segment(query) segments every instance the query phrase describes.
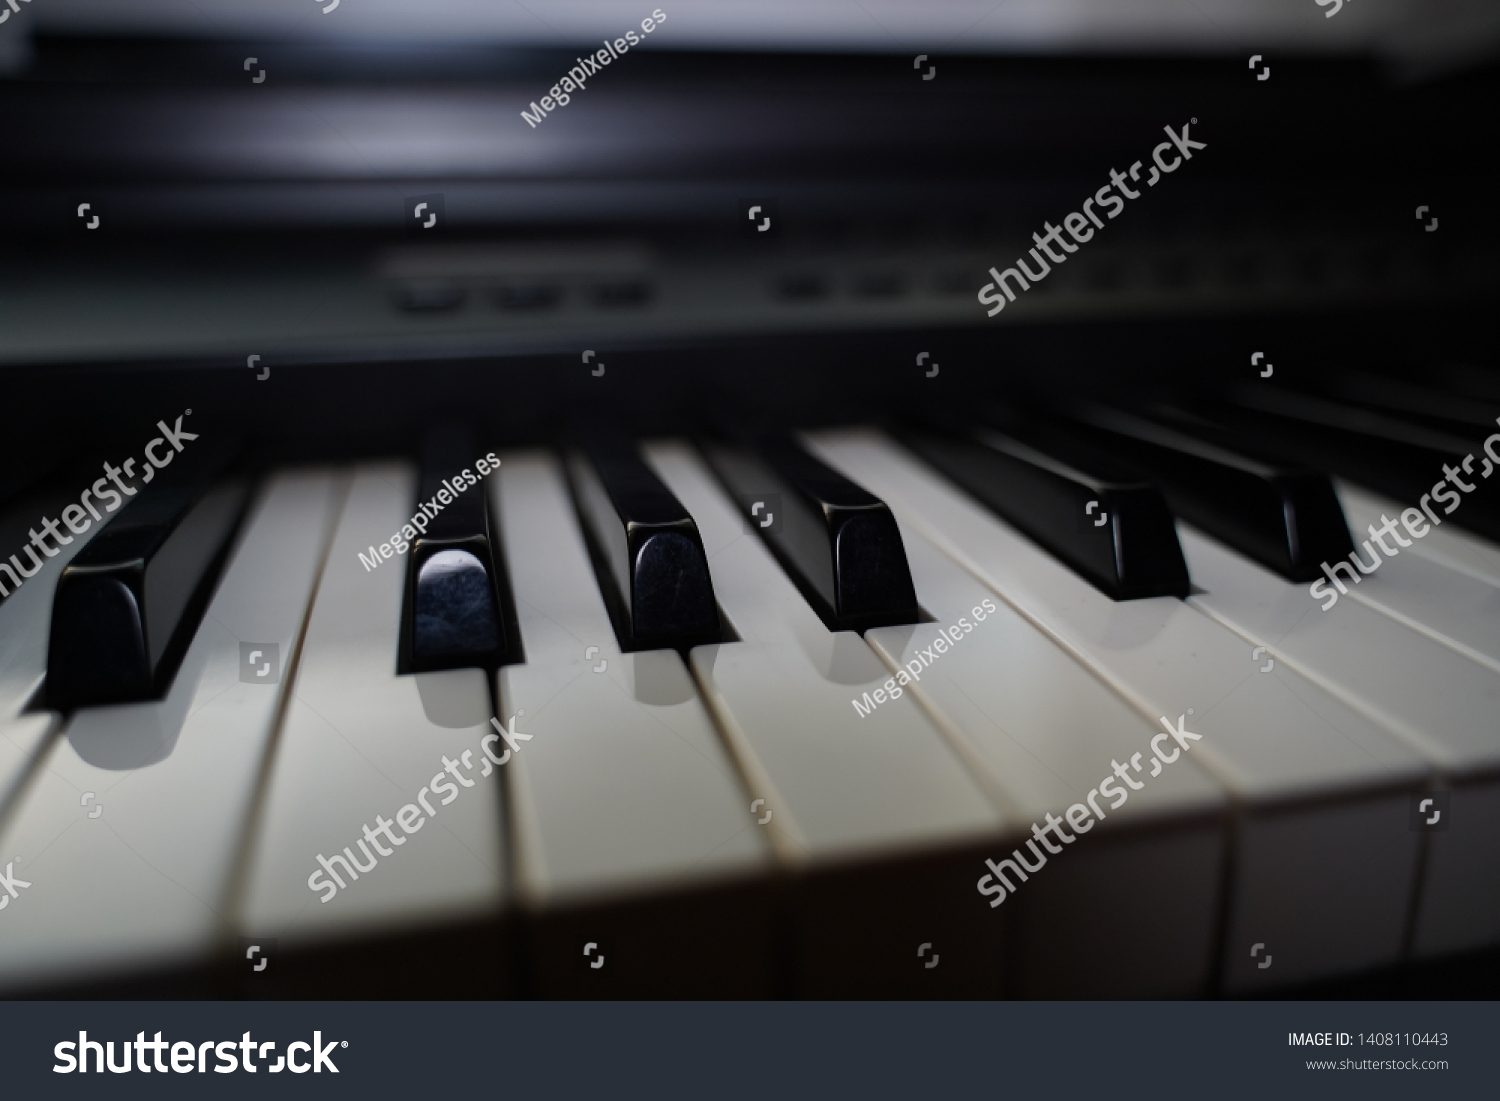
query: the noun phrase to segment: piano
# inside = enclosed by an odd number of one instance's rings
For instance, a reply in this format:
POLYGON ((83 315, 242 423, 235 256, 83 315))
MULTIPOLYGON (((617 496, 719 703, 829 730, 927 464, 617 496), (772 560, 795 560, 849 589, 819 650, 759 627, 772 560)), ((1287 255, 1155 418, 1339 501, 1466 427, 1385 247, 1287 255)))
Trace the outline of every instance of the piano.
POLYGON ((285 24, 189 27, 48 14, 40 3, 0 82, 0 987, 8 997, 423 998, 1044 998, 1494 996, 1500 974, 1500 366, 1484 319, 1495 290, 1494 239, 1472 135, 1494 129, 1494 38, 1405 40, 1388 12, 1333 39, 1322 16, 1150 50, 1101 30, 1028 52, 980 37, 922 50, 812 33, 799 50, 734 48, 731 31, 670 12, 654 37, 682 39, 619 55, 567 104, 528 125, 519 113, 574 63, 570 43, 303 34, 285 24), (991 317, 983 289, 1056 224, 1077 225, 1061 262, 991 317), (1109 180, 1136 180, 1140 196, 1081 238, 1084 220, 1064 221, 1109 180), (1168 177, 1129 174, 1189 125, 1203 144, 1168 177))

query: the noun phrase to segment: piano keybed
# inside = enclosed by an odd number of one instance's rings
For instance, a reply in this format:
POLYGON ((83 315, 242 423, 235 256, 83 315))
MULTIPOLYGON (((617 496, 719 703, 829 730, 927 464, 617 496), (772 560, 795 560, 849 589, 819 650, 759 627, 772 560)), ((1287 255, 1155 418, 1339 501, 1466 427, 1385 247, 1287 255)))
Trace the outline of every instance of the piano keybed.
MULTIPOLYGON (((802 446, 891 510, 922 615, 861 633, 831 630, 688 436, 643 440, 640 456, 696 523, 727 635, 679 650, 621 646, 562 452, 497 448, 502 466, 482 482, 495 530, 495 571, 513 603, 520 657, 496 668, 401 672, 408 578, 404 556, 370 570, 359 558, 413 515, 420 470, 406 459, 273 467, 261 479, 191 641, 162 698, 53 710, 46 699, 49 621, 59 573, 88 542, 81 536, 0 605, 0 859, 14 888, 0 894, 0 985, 8 991, 145 990, 175 974, 195 989, 229 994, 506 996, 1099 997, 1247 994, 1490 946, 1500 939, 1500 546, 1447 522, 1386 560, 1325 615, 1306 590, 1179 518, 1175 526, 1192 585, 1189 595, 1114 599, 877 426, 806 431, 802 446), (1112 775, 1130 797, 1056 831, 1032 828, 1089 801, 1112 775), (998 902, 984 880, 1014 850, 1032 865, 998 902), (251 643, 277 670, 261 683, 245 660, 251 643), (1415 811, 1425 798, 1449 821, 1428 830, 1415 811), (900 694, 869 695, 914 668, 900 694)), ((1355 537, 1411 504, 1338 480, 1336 494, 1355 537)))

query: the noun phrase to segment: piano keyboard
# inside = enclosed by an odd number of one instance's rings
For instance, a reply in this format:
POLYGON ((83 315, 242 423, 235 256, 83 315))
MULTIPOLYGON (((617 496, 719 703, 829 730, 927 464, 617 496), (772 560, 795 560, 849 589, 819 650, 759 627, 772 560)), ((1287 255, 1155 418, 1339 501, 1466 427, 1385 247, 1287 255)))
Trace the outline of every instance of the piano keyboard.
MULTIPOLYGON (((0 990, 18 993, 148 989, 168 975, 218 994, 608 997, 1121 997, 1247 994, 1495 945, 1500 923, 1500 547, 1451 519, 1385 561, 1326 613, 1272 550, 1247 554, 1229 512, 1212 535, 1166 509, 1192 487, 1100 474, 1130 455, 1010 441, 996 460, 991 428, 918 446, 904 428, 857 426, 779 436, 775 485, 797 517, 785 531, 745 501, 755 461, 718 457, 699 435, 627 441, 614 451, 497 450, 502 464, 451 523, 485 584, 483 644, 448 665, 414 616, 406 554, 373 570, 361 558, 406 523, 431 472, 406 459, 270 469, 261 476, 221 566, 204 566, 205 605, 160 697, 81 705, 47 691, 60 674, 48 646, 59 574, 91 540, 80 536, 0 606, 0 868, 0 990), (980 888, 990 866, 1036 839, 1032 826, 1082 803, 1114 768, 1130 792, 996 904, 980 888), (1153 778, 1138 764, 1166 722, 1201 736, 1153 778), (1177 579, 1179 546, 1187 595, 1133 595, 1120 562, 1177 579), (1093 488, 1145 520, 1060 522, 1093 488), (856 593, 894 594, 863 630, 837 629, 856 593), (988 606, 995 610, 934 657, 938 633, 988 606), (460 665, 485 647, 504 656, 488 669, 460 665), (911 668, 923 669, 900 693, 879 689, 911 668), (1428 829, 1417 806, 1441 808, 1446 825, 1428 829), (270 962, 260 975, 247 963, 248 944, 270 962)), ((1409 505, 1343 467, 1330 485, 1354 538, 1409 505)), ((449 615, 444 578, 423 571, 427 618, 449 615)), ((0 509, 0 533, 35 514, 29 502, 0 509)))

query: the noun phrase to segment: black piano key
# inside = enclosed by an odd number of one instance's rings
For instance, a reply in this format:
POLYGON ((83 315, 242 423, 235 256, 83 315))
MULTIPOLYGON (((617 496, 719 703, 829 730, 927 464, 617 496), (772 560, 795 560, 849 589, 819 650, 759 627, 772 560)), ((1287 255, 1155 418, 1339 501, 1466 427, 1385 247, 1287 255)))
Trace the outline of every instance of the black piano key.
POLYGON ((1496 430, 1496 415, 1500 413, 1500 401, 1486 401, 1463 394, 1447 393, 1427 386, 1363 371, 1343 371, 1324 379, 1317 380, 1319 391, 1334 400, 1392 414, 1406 421, 1460 435, 1464 435, 1478 431, 1487 436, 1496 430))
POLYGON ((1315 580, 1321 576, 1320 562, 1345 556, 1354 549, 1341 507, 1327 475, 1301 467, 1268 463, 1118 410, 1090 404, 1068 410, 1072 423, 1062 429, 1084 431, 1089 441, 1144 474, 1160 489, 1173 513, 1294 583, 1315 580))
POLYGON ((1051 445, 1046 453, 1005 433, 966 422, 925 420, 897 433, 917 453, 1116 601, 1168 595, 1186 597, 1190 581, 1171 513, 1156 487, 1088 447, 1051 445))
POLYGON ((508 644, 511 634, 501 613, 504 580, 499 571, 482 477, 472 465, 479 453, 472 434, 457 428, 439 428, 430 433, 423 447, 417 502, 436 512, 412 544, 408 561, 407 598, 405 602, 407 659, 404 665, 411 672, 470 667, 496 668, 510 655, 508 644))
POLYGON ((1386 412, 1377 412, 1274 387, 1245 387, 1232 389, 1227 403, 1204 406, 1196 411, 1211 421, 1217 421, 1256 441, 1257 447, 1329 472, 1416 507, 1425 495, 1438 518, 1500 541, 1500 477, 1494 477, 1496 464, 1486 457, 1483 445, 1490 432, 1435 429, 1386 412))
POLYGON ((696 524, 683 506, 645 462, 634 442, 596 427, 580 435, 580 446, 569 455, 568 469, 604 597, 623 651, 685 647, 724 640, 706 554, 696 524))
POLYGON ((917 599, 898 526, 885 503, 811 455, 789 432, 771 432, 746 435, 723 433, 702 439, 701 446, 713 469, 744 508, 751 527, 759 533, 829 630, 859 630, 918 621, 917 599))
POLYGON ((153 698, 162 692, 195 631, 249 496, 249 476, 230 468, 239 446, 226 438, 192 443, 147 482, 137 476, 138 494, 63 569, 53 598, 45 692, 48 705, 59 709, 153 698))

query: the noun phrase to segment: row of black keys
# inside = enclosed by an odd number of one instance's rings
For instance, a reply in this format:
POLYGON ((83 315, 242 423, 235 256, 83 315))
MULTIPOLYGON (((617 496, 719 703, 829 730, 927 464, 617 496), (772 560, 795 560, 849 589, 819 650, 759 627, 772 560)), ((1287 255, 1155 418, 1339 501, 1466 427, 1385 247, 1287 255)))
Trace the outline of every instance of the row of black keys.
MULTIPOLYGON (((1456 522, 1500 540, 1500 506, 1463 458, 1484 449, 1463 439, 1467 425, 1494 425, 1480 403, 1431 392, 1426 412, 1403 418, 1295 391, 1251 386, 1205 409, 1158 404, 1134 410, 1089 403, 1047 411, 991 405, 974 414, 928 409, 891 426, 906 445, 1116 600, 1189 593, 1189 580, 1173 518, 1186 520, 1292 582, 1316 580, 1322 564, 1349 555, 1354 544, 1326 471, 1347 477, 1409 503, 1432 493, 1429 477, 1463 470, 1479 484, 1456 522)), ((65 569, 55 597, 48 663, 47 702, 62 708, 151 697, 161 691, 196 624, 247 497, 246 479, 234 477, 235 449, 227 444, 173 468, 92 540, 65 569)), ((699 438, 704 455, 827 627, 849 631, 916 620, 919 611, 898 528, 883 503, 811 455, 790 432, 721 430, 699 438)), ((602 591, 623 650, 682 648, 732 637, 719 615, 706 555, 694 520, 644 461, 633 439, 593 425, 570 452, 568 471, 602 591)), ((412 544, 402 638, 403 672, 522 661, 485 496, 473 489, 457 495, 412 544)), ((475 449, 462 433, 430 437, 422 458, 419 500, 430 500, 475 449)))

